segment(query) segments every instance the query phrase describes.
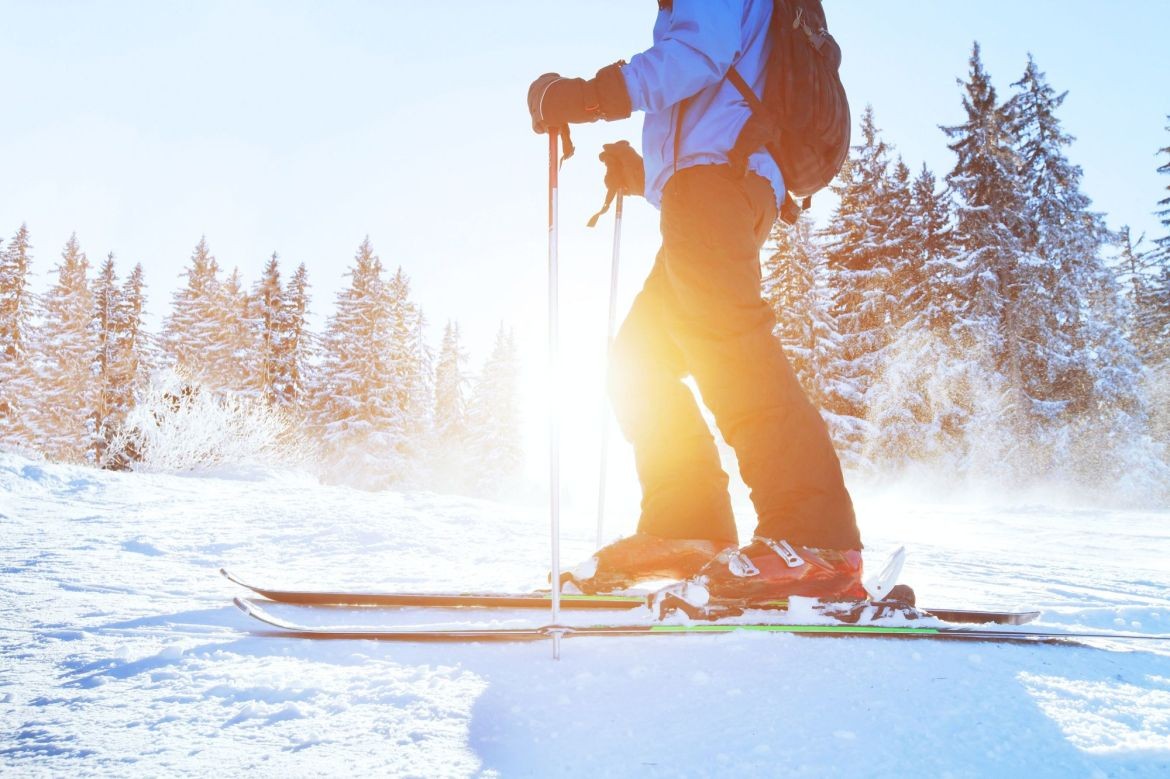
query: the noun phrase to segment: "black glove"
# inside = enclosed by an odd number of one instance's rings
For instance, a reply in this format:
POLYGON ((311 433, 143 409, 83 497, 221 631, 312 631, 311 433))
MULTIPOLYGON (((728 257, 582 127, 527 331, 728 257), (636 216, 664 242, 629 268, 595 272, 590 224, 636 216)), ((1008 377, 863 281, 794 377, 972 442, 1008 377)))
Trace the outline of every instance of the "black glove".
POLYGON ((587 225, 594 228, 601 216, 607 213, 616 196, 644 195, 645 173, 643 159, 625 140, 604 145, 599 158, 606 166, 605 183, 607 190, 606 200, 601 210, 590 219, 587 225))
POLYGON ((644 196, 645 176, 643 160, 627 141, 623 140, 615 143, 605 144, 599 158, 606 166, 605 183, 607 190, 616 192, 626 196, 644 196))
POLYGON ((609 121, 628 117, 632 110, 630 98, 620 69, 625 63, 619 62, 601 69, 595 78, 589 80, 564 78, 555 73, 546 73, 531 84, 528 94, 528 104, 534 132, 545 133, 551 128, 565 126, 569 124, 591 122, 601 119, 609 121))

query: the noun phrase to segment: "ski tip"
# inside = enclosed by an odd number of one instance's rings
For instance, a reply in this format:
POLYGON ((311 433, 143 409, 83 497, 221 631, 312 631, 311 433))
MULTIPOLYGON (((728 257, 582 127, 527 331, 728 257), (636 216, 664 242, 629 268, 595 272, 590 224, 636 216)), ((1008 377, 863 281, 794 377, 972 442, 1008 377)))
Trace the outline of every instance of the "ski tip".
POLYGON ((222 576, 233 583, 248 589, 252 589, 250 586, 224 567, 220 567, 219 571, 222 576))

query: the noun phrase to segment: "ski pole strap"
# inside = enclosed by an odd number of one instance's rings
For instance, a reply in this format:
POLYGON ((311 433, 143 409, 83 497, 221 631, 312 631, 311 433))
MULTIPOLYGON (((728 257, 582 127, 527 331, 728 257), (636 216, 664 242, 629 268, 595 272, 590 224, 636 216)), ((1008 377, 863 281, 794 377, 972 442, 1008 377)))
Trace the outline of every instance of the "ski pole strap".
POLYGON ((591 228, 595 227, 600 217, 608 212, 617 194, 617 190, 613 189, 608 189, 603 207, 588 221, 587 226, 591 228))
POLYGON ((575 151, 575 147, 572 142, 569 127, 567 124, 559 129, 559 133, 563 150, 563 154, 560 161, 561 165, 565 161, 572 157, 575 151))

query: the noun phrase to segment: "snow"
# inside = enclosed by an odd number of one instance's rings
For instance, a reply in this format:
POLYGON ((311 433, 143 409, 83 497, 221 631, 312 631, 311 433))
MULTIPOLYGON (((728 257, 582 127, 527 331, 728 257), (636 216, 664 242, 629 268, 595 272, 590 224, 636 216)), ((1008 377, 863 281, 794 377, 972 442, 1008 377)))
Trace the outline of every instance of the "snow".
MULTIPOLYGON (((0 455, 0 775, 176 776, 189 774, 443 776, 757 776, 1165 776, 1170 770, 1170 642, 1077 646, 1013 645, 812 638, 756 633, 660 638, 570 639, 555 662, 548 644, 422 645, 348 641, 317 642, 275 637, 230 605, 239 588, 217 575, 219 565, 273 586, 435 590, 532 588, 545 570, 548 539, 544 506, 513 506, 423 493, 365 492, 321 485, 299 473, 253 472, 197 477, 109 473, 0 455)), ((904 574, 926 605, 1041 608, 1040 627, 1170 633, 1170 513, 1066 508, 1051 500, 922 502, 893 494, 856 495, 870 565, 904 542, 910 553, 904 574)), ((566 564, 589 554, 593 517, 568 518, 563 548, 566 564)), ((373 622, 394 615, 348 610, 304 615, 304 619, 373 622)), ((500 624, 543 622, 546 614, 494 614, 500 624)), ((440 617, 416 612, 397 615, 412 624, 440 617)))

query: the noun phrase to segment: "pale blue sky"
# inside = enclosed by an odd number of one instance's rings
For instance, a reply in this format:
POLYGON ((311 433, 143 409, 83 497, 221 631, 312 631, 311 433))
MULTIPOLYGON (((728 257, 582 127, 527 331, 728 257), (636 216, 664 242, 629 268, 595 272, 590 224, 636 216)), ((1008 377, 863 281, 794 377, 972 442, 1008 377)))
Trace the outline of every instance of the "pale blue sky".
MULTIPOLYGON (((548 69, 579 76, 647 47, 656 7, 654 0, 377 2, 329 2, 0 0, 0 233, 5 239, 26 220, 36 246, 36 285, 43 288, 62 245, 74 229, 92 260, 116 251, 123 273, 136 261, 144 264, 154 313, 165 309, 193 246, 204 233, 223 266, 239 266, 249 284, 274 249, 291 268, 303 260, 309 267, 317 316, 329 313, 355 248, 367 233, 387 266, 403 265, 435 330, 449 317, 458 318, 478 364, 500 320, 516 327, 527 364, 537 367, 544 353, 546 144, 529 130, 524 94, 531 79, 548 69)), ((925 159, 942 178, 952 162, 938 125, 962 120, 956 78, 965 77, 972 40, 978 40, 1001 95, 1022 72, 1030 50, 1056 89, 1071 92, 1060 117, 1077 140, 1069 155, 1085 168, 1085 189, 1113 225, 1156 231, 1152 213, 1168 182, 1155 173, 1157 149, 1170 143, 1166 117, 1170 112, 1170 1, 1150 0, 1110 3, 1054 0, 913 1, 827 0, 830 23, 845 51, 844 79, 857 113, 870 102, 887 137, 916 169, 925 159)), ((578 130, 579 157, 566 164, 562 177, 562 271, 566 349, 584 358, 569 380, 592 387, 600 372, 612 221, 591 232, 582 226, 603 198, 597 151, 603 141, 640 136, 640 118, 578 130)), ((623 310, 649 266, 657 239, 656 213, 642 203, 627 208, 622 287, 623 310)))

